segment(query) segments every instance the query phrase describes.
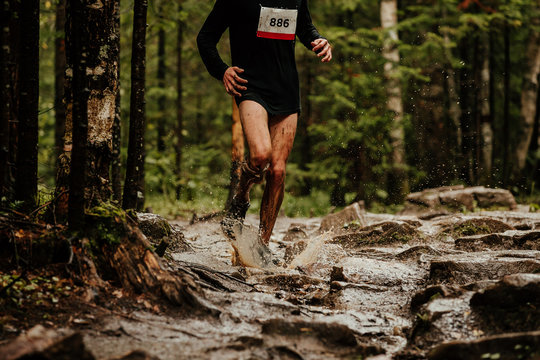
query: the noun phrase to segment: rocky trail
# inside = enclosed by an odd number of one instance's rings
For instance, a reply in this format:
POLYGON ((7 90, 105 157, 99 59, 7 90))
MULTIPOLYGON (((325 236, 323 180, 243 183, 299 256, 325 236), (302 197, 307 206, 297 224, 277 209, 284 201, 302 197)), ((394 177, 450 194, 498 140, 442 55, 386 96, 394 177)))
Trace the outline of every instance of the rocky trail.
MULTIPOLYGON (((98 359, 114 358, 136 349, 144 350, 132 359, 368 359, 540 359, 540 213, 528 213, 528 207, 518 206, 507 191, 455 187, 430 190, 410 195, 405 210, 399 215, 365 213, 360 204, 355 204, 338 213, 322 218, 279 218, 269 247, 278 264, 272 271, 233 266, 231 245, 221 233, 218 218, 190 223, 186 221, 172 221, 173 233, 165 257, 168 266, 179 271, 191 271, 200 280, 213 311, 207 314, 193 314, 139 310, 126 314, 103 316, 91 324, 60 328, 58 332, 64 335, 77 331, 86 348, 98 359)), ((153 216, 142 217, 143 230, 158 245, 167 232, 162 233, 153 216)), ((249 214, 246 223, 255 227, 258 217, 249 214)))

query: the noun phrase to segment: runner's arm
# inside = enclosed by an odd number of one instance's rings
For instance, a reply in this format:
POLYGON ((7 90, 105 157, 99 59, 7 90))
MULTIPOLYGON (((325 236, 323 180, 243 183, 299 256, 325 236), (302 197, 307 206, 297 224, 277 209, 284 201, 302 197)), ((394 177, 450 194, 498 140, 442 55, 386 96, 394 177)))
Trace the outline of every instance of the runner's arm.
POLYGON ((299 39, 307 49, 312 50, 313 46, 311 43, 315 40, 323 37, 319 33, 315 27, 312 22, 311 16, 307 4, 307 0, 302 0, 301 5, 299 10, 298 19, 297 30, 296 32, 299 39))
POLYGON ((230 6, 227 0, 217 0, 213 8, 201 29, 197 37, 197 43, 200 55, 209 73, 218 80, 222 80, 226 70, 229 66, 223 61, 218 52, 216 46, 222 35, 229 25, 228 23, 230 6))

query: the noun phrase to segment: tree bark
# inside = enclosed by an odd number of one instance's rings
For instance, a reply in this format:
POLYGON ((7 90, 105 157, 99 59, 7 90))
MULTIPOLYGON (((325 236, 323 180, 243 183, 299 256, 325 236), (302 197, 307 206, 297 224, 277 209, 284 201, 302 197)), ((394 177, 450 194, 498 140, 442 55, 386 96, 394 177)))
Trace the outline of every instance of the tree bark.
POLYGON ((470 96, 470 90, 473 86, 471 78, 472 69, 470 67, 471 62, 469 54, 471 44, 470 39, 465 38, 460 45, 461 60, 466 64, 460 71, 460 94, 461 116, 460 120, 462 131, 462 147, 463 161, 460 165, 461 170, 460 175, 462 180, 471 185, 473 181, 472 168, 473 157, 472 153, 473 149, 473 136, 474 130, 472 114, 472 106, 470 96))
POLYGON ((244 158, 245 149, 244 136, 238 107, 233 97, 232 104, 233 111, 232 114, 232 141, 231 158, 232 160, 230 176, 229 194, 226 202, 225 209, 229 209, 233 197, 236 192, 239 183, 241 172, 241 163, 244 158))
MULTIPOLYGON (((122 185, 121 172, 122 168, 121 157, 121 115, 120 70, 120 64, 118 64, 117 69, 116 78, 118 83, 115 96, 115 117, 113 127, 113 142, 112 146, 113 148, 111 172, 111 176, 113 200, 114 200, 121 204, 122 194, 122 185)), ((115 41, 113 46, 116 58, 120 60, 120 0, 114 0, 115 6, 115 19, 114 23, 115 27, 114 31, 115 33, 115 41)))
POLYGON ((392 129, 390 133, 392 148, 392 169, 389 174, 388 183, 389 201, 397 203, 402 201, 408 192, 408 181, 406 171, 405 146, 404 141, 402 92, 397 67, 400 60, 399 52, 396 46, 398 39, 398 35, 396 27, 398 23, 397 12, 397 0, 382 0, 380 10, 382 28, 385 30, 386 34, 383 46, 382 54, 386 61, 384 68, 385 76, 387 80, 386 84, 387 98, 387 108, 393 117, 392 129))
MULTIPOLYGON (((166 86, 165 79, 166 72, 165 55, 166 34, 162 24, 158 31, 158 52, 157 54, 158 58, 157 77, 158 88, 164 91, 166 86)), ((165 152, 165 144, 164 140, 166 132, 165 129, 166 123, 165 125, 166 99, 162 93, 157 100, 158 109, 157 128, 157 148, 159 152, 165 152)), ((160 14, 163 15, 163 9, 160 9, 160 14)))
POLYGON ((510 52, 510 25, 505 21, 503 33, 504 31, 504 78, 503 82, 504 92, 503 117, 503 124, 502 128, 503 136, 503 171, 502 182, 504 186, 508 183, 510 172, 510 138, 509 134, 510 128, 510 77, 511 73, 510 52))
POLYGON ((67 45, 67 56, 72 74, 71 88, 72 92, 70 138, 72 142, 69 190, 69 206, 68 219, 70 228, 74 230, 81 230, 84 226, 85 197, 84 193, 86 185, 86 174, 85 170, 87 155, 88 121, 88 102, 89 92, 86 71, 88 58, 89 28, 89 23, 86 4, 85 0, 74 0, 67 3, 67 11, 70 30, 67 45))
MULTIPOLYGON (((514 164, 514 179, 519 180, 526 164, 526 160, 531 141, 535 116, 537 111, 536 104, 539 86, 538 81, 538 75, 540 72, 540 32, 536 31, 534 25, 530 29, 526 57, 526 66, 523 74, 521 98, 520 124, 521 124, 519 132, 520 136, 517 137, 518 141, 514 155, 515 159, 514 164)), ((540 18, 535 18, 532 23, 538 27, 540 24, 540 18)))
MULTIPOLYGON (((311 138, 308 129, 313 123, 313 118, 311 102, 309 97, 312 91, 314 75, 312 69, 312 58, 311 54, 307 54, 304 58, 303 64, 304 66, 304 72, 303 76, 304 80, 303 93, 301 98, 302 102, 302 109, 301 120, 299 123, 299 139, 301 152, 300 153, 300 161, 299 168, 304 171, 308 171, 309 170, 308 166, 312 161, 313 156, 311 146, 311 138)), ((304 177, 300 195, 308 196, 311 193, 312 185, 310 177, 304 177)))
POLYGON ((491 81, 491 73, 490 54, 492 50, 490 46, 489 35, 482 37, 481 53, 480 60, 481 64, 480 77, 479 105, 480 111, 480 133, 481 141, 479 145, 481 154, 480 169, 481 167, 480 176, 481 183, 489 183, 491 178, 493 149, 493 124, 490 101, 491 96, 490 92, 492 88, 491 81))
POLYGON ((11 6, 12 1, 6 0, 1 0, 0 5, 0 21, 3 25, 0 29, 0 100, 0 138, 0 203, 5 196, 6 199, 10 198, 11 189, 11 182, 9 158, 10 152, 10 121, 13 121, 12 116, 13 98, 12 93, 13 75, 10 68, 11 56, 12 58, 11 38, 12 34, 10 30, 11 16, 14 10, 11 6))
POLYGON ((65 7, 65 0, 58 0, 56 11, 55 28, 56 33, 55 44, 55 111, 55 139, 56 157, 61 154, 63 146, 63 138, 65 130, 65 121, 66 113, 64 101, 64 95, 66 63, 65 44, 65 24, 66 20, 65 7))
POLYGON ((18 143, 16 165, 15 198, 24 202, 24 206, 27 210, 32 208, 36 205, 37 195, 37 156, 38 132, 39 73, 39 0, 21 1, 21 10, 19 16, 21 31, 21 51, 19 80, 20 86, 19 113, 18 143))
MULTIPOLYGON (((183 118, 184 114, 183 101, 183 58, 182 56, 184 24, 180 17, 177 22, 177 97, 177 101, 176 105, 177 109, 177 122, 175 130, 176 140, 175 152, 176 156, 175 161, 175 169, 177 181, 176 190, 176 199, 180 200, 181 192, 182 164, 183 140, 183 118)), ((181 14, 183 10, 183 0, 179 0, 178 5, 178 14, 181 14)))
POLYGON ((146 34, 147 0, 135 0, 134 7, 133 32, 131 72, 131 80, 130 117, 129 136, 128 153, 125 184, 124 188, 123 205, 123 209, 142 209, 144 204, 144 191, 145 131, 145 66, 146 44, 145 40, 146 34))

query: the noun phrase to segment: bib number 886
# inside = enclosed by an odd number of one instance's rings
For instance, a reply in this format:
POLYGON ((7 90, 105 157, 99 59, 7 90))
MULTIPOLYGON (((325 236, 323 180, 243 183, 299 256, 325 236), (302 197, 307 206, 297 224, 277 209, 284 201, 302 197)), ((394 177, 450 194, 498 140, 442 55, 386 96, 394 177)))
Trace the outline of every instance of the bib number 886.
POLYGON ((286 20, 279 18, 271 18, 270 21, 270 26, 277 27, 285 27, 285 28, 289 27, 289 19, 284 19, 286 20))

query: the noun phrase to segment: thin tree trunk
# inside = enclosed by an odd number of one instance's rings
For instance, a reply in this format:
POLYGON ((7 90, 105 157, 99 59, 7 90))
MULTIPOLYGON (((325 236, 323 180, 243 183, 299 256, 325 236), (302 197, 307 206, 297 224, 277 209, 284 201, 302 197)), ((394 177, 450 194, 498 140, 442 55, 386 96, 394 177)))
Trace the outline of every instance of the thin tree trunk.
POLYGON ((58 0, 56 11, 55 28, 56 33, 55 46, 55 139, 56 157, 61 154, 63 147, 63 138, 65 130, 65 121, 66 113, 64 101, 65 74, 66 66, 65 41, 65 24, 66 20, 65 7, 65 0, 58 0))
MULTIPOLYGON (((307 54, 310 56, 304 56, 304 70, 305 72, 303 76, 304 80, 303 93, 301 98, 302 100, 302 119, 299 126, 299 136, 301 150, 300 155, 300 161, 299 168, 304 171, 308 171, 308 166, 312 161, 311 138, 308 129, 313 123, 313 119, 311 101, 309 97, 312 91, 313 83, 313 74, 311 66, 312 62, 311 54, 307 54)), ((300 194, 306 196, 310 194, 312 186, 311 181, 309 177, 304 177, 300 194)))
MULTIPOLYGON (((182 19, 178 19, 177 24, 178 29, 177 38, 177 117, 177 122, 175 131, 176 139, 175 153, 176 153, 175 169, 177 181, 176 192, 176 198, 180 200, 181 190, 182 166, 183 138, 183 112, 184 114, 182 93, 183 91, 183 60, 182 56, 183 40, 183 23, 182 19)), ((178 7, 178 15, 183 11, 183 0, 179 0, 178 7)))
POLYGON ((232 103, 233 112, 232 113, 232 147, 231 151, 232 157, 229 192, 225 207, 226 210, 230 207, 233 197, 236 192, 239 183, 241 172, 241 163, 243 160, 245 151, 244 136, 238 108, 235 100, 233 98, 232 103))
POLYGON ((511 70, 510 55, 510 26, 505 22, 504 29, 504 81, 504 94, 503 117, 503 126, 502 130, 503 134, 503 176, 502 183, 506 185, 509 179, 510 165, 509 161, 510 149, 509 133, 510 127, 510 87, 510 75, 511 70))
POLYGON ((67 1, 67 12, 69 27, 67 42, 67 56, 72 74, 71 85, 72 95, 70 137, 72 144, 69 189, 69 206, 68 219, 70 228, 76 230, 84 229, 84 222, 85 199, 84 192, 86 185, 86 175, 85 168, 87 157, 88 117, 87 111, 89 92, 86 75, 86 70, 88 58, 89 26, 84 0, 67 1))
POLYGON ((144 202, 144 166, 145 156, 144 152, 145 140, 145 65, 146 45, 145 40, 146 32, 147 0, 135 0, 134 9, 132 54, 131 71, 131 80, 130 117, 129 136, 128 153, 125 184, 124 188, 123 205, 123 209, 142 209, 144 202))
POLYGON ((490 46, 489 35, 482 37, 483 42, 482 47, 481 62, 480 85, 479 99, 480 113, 480 129, 481 141, 480 145, 481 157, 481 183, 489 183, 491 178, 493 145, 493 133, 491 109, 490 103, 491 80, 490 76, 491 74, 490 54, 492 50, 490 46))
MULTIPOLYGON (((519 180, 526 164, 526 160, 532 136, 534 120, 536 113, 536 103, 539 85, 538 82, 538 75, 540 72, 540 32, 536 31, 534 27, 531 27, 526 55, 526 65, 523 76, 521 97, 520 130, 520 136, 518 136, 518 142, 515 150, 514 173, 514 179, 519 180)), ((536 18, 533 22, 536 26, 540 25, 540 18, 536 18)))
POLYGON ((19 15, 19 19, 21 26, 21 52, 19 80, 20 84, 19 115, 19 136, 16 167, 17 171, 15 186, 15 199, 24 201, 26 209, 30 209, 36 205, 37 195, 37 156, 38 134, 38 112, 39 90, 39 0, 27 0, 21 2, 21 11, 19 15))
POLYGON ((0 22, 5 25, 0 28, 0 121, 0 203, 3 197, 8 198, 10 185, 9 157, 10 127, 12 100, 11 92, 12 76, 10 72, 11 45, 10 36, 10 26, 9 26, 11 14, 10 0, 1 0, 0 5, 0 22))
POLYGON ((399 52, 396 46, 398 39, 398 35, 396 27, 398 23, 397 14, 397 0, 382 0, 380 10, 382 28, 387 32, 382 51, 384 57, 387 61, 384 66, 385 77, 387 78, 386 89, 388 98, 387 103, 387 108, 389 112, 393 114, 393 120, 392 129, 390 133, 392 148, 392 169, 389 174, 388 184, 389 196, 389 200, 397 203, 403 200, 408 191, 408 181, 406 173, 406 166, 404 136, 403 121, 403 113, 402 92, 397 70, 397 66, 400 60, 399 52))
MULTIPOLYGON (((122 195, 122 183, 121 172, 122 168, 121 159, 121 109, 120 76, 120 63, 118 63, 116 76, 118 84, 115 96, 116 97, 115 104, 115 117, 113 127, 113 155, 111 170, 111 178, 113 199, 119 203, 121 203, 122 195)), ((120 0, 114 0, 116 8, 115 11, 115 41, 113 45, 116 58, 120 59, 120 0)))
POLYGON ((473 123, 471 103, 470 99, 471 79, 471 69, 467 67, 471 62, 469 58, 469 50, 470 43, 467 39, 463 39, 460 45, 461 58, 467 65, 460 70, 460 93, 461 115, 462 141, 462 147, 463 161, 460 165, 461 170, 460 174, 463 180, 468 184, 472 184, 473 180, 472 172, 473 162, 472 158, 473 140, 473 123))
MULTIPOLYGON (((164 91, 166 85, 165 82, 166 69, 165 60, 165 47, 166 37, 163 25, 161 25, 158 32, 158 52, 157 54, 158 58, 157 77, 158 87, 164 91)), ((158 109, 157 130, 158 135, 157 144, 157 148, 159 152, 165 152, 165 144, 164 140, 165 136, 165 125, 166 98, 162 93, 157 100, 158 109)), ((161 9, 159 14, 163 14, 163 10, 161 9)))

